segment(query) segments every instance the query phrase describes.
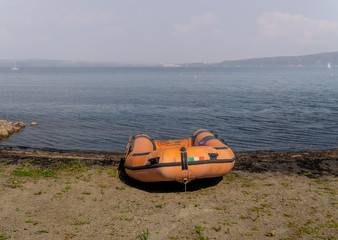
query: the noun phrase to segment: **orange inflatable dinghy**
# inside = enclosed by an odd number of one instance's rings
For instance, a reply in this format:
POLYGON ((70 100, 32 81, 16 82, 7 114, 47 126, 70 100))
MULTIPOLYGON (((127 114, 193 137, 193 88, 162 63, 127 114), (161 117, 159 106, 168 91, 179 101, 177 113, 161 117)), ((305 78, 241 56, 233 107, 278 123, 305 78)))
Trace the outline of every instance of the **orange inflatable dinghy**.
POLYGON ((128 176, 137 180, 144 182, 177 181, 182 183, 186 183, 196 179, 217 177, 224 176, 227 172, 231 170, 235 163, 235 156, 231 149, 222 142, 216 138, 214 134, 209 131, 204 129, 200 129, 193 134, 193 136, 185 139, 164 141, 151 139, 148 135, 142 134, 137 135, 129 139, 129 142, 126 148, 126 156, 124 166, 126 172, 128 176))

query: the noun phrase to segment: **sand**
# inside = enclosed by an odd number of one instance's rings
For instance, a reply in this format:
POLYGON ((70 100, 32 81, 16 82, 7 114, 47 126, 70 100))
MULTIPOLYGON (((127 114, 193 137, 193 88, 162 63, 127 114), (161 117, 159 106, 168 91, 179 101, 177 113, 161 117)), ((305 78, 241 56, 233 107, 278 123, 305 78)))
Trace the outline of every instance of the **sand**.
POLYGON ((337 189, 338 185, 337 168, 338 150, 317 152, 283 153, 236 153, 237 161, 234 169, 223 178, 207 179, 189 183, 186 193, 182 184, 174 183, 146 184, 131 180, 123 174, 119 174, 118 167, 119 159, 124 155, 119 153, 79 153, 75 154, 14 151, 1 149, 0 154, 0 240, 5 239, 337 239, 337 189))

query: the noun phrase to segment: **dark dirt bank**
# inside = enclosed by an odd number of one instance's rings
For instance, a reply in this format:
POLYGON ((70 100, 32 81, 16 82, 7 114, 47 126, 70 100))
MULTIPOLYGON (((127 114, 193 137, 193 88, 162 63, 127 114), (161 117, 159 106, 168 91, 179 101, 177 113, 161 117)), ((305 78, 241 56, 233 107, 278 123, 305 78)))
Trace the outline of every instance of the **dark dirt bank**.
MULTIPOLYGON (((261 152, 255 153, 241 152, 235 153, 236 157, 236 163, 233 170, 238 170, 261 173, 266 172, 273 172, 290 173, 303 174, 310 177, 317 177, 321 175, 330 175, 337 176, 338 172, 338 149, 336 150, 317 151, 297 152, 261 152)), ((54 152, 26 151, 19 151, 8 149, 0 149, 0 163, 13 164, 29 163, 33 165, 44 167, 49 167, 54 164, 61 163, 66 164, 75 162, 91 166, 95 165, 106 166, 113 166, 117 167, 124 156, 124 153, 116 152, 93 153, 89 152, 68 153, 54 152)))

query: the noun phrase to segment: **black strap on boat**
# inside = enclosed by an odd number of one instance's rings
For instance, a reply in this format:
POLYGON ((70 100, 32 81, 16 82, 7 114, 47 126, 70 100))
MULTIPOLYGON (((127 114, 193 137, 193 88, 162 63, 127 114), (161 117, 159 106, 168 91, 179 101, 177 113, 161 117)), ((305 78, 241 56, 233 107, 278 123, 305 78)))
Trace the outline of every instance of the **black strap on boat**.
POLYGON ((206 130, 202 130, 196 133, 191 137, 196 138, 197 138, 198 135, 202 133, 209 132, 211 131, 206 130))
POLYGON ((150 139, 151 143, 152 141, 153 147, 154 152, 156 149, 156 145, 154 140, 152 139, 150 139))
POLYGON ((199 144, 200 146, 204 146, 209 140, 216 139, 215 136, 211 135, 213 136, 207 136, 200 140, 199 144))
POLYGON ((151 165, 158 164, 159 162, 160 157, 157 157, 153 158, 147 160, 149 161, 151 165))
POLYGON ((208 153, 208 154, 210 158, 210 160, 217 160, 217 157, 220 155, 217 153, 208 153))
MULTIPOLYGON (((155 168, 170 167, 176 167, 182 165, 181 163, 177 162, 171 162, 169 163, 159 163, 151 165, 146 165, 134 166, 124 165, 125 168, 131 170, 139 170, 155 168)), ((189 165, 203 165, 212 164, 227 163, 231 163, 235 161, 235 156, 234 158, 228 159, 223 159, 209 160, 197 161, 193 161, 189 162, 189 165)))
POLYGON ((235 157, 231 159, 223 159, 209 160, 199 161, 195 161, 189 162, 189 165, 199 165, 208 164, 227 163, 231 163, 235 161, 235 157))
POLYGON ((143 135, 137 135, 133 137, 133 141, 134 140, 138 138, 145 138, 151 141, 151 142, 153 146, 153 150, 156 150, 156 145, 153 139, 152 140, 149 136, 143 135))
POLYGON ((148 136, 142 135, 137 135, 133 137, 133 139, 142 138, 146 138, 150 140, 152 139, 148 136))
POLYGON ((188 169, 187 154, 186 149, 187 148, 183 147, 180 149, 181 153, 181 162, 182 170, 186 170, 188 169))
POLYGON ((141 156, 148 155, 151 153, 149 152, 145 152, 143 153, 134 153, 133 156, 141 156))
POLYGON ((221 146, 223 147, 213 147, 217 150, 228 149, 226 146, 221 146))

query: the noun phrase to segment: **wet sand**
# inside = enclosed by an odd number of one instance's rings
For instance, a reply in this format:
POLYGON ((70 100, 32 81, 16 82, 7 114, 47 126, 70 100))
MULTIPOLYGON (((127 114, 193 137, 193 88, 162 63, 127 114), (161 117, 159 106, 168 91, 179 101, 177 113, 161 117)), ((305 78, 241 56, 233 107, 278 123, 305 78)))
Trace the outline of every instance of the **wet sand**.
POLYGON ((188 191, 184 193, 184 187, 177 183, 163 183, 147 184, 134 181, 118 171, 118 166, 123 153, 60 153, 56 152, 20 151, 0 149, 0 239, 159 239, 337 239, 337 190, 338 150, 307 152, 276 152, 236 153, 236 163, 234 169, 223 178, 206 179, 188 183, 188 191))

